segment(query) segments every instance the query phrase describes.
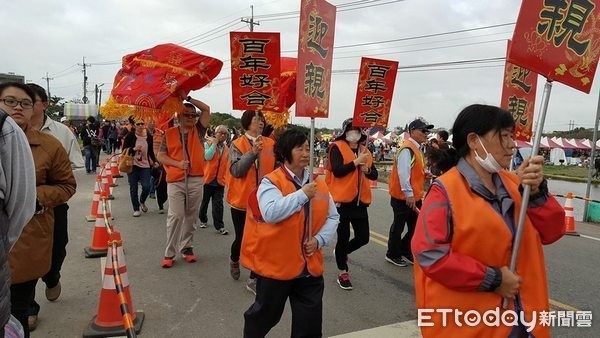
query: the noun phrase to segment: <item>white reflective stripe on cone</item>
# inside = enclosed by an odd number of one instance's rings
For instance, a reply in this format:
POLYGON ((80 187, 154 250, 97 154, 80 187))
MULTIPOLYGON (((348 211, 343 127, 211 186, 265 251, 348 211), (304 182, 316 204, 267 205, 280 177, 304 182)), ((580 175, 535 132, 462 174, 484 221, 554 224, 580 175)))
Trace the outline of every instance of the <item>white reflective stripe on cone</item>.
MULTIPOLYGON (((103 289, 110 290, 116 290, 116 287, 113 275, 109 275, 105 274, 103 280, 103 289)), ((129 285, 128 275, 127 272, 120 274, 123 288, 128 287, 129 285)), ((108 259, 106 263, 109 263, 108 259)))

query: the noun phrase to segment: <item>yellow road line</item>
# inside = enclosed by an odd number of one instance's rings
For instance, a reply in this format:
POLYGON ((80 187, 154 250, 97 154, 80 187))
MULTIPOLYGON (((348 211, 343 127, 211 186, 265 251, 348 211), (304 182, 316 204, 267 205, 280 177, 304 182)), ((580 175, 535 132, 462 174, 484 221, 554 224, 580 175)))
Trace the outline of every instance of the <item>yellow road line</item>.
MULTIPOLYGON (((370 232, 371 236, 371 241, 372 241, 385 247, 387 247, 387 245, 388 237, 384 235, 371 230, 370 232)), ((549 304, 557 308, 569 311, 580 311, 580 309, 574 307, 560 302, 552 299, 549 299, 549 304)))

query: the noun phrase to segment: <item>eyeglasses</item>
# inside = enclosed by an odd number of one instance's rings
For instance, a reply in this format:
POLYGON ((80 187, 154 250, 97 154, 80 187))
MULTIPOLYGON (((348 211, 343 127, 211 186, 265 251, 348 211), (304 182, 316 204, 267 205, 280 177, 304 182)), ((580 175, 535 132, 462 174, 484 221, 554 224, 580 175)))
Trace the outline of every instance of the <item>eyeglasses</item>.
POLYGON ((23 109, 29 109, 33 107, 33 103, 30 99, 17 100, 13 98, 3 98, 5 99, 0 99, 0 101, 2 101, 8 106, 13 108, 20 104, 23 109))
POLYGON ((219 131, 215 133, 218 134, 222 134, 225 135, 229 133, 226 131, 219 131))
POLYGON ((192 119, 192 118, 196 118, 198 116, 195 114, 182 114, 183 117, 184 115, 184 117, 192 119))
POLYGON ((146 124, 143 122, 138 122, 140 123, 136 123, 136 126, 143 126, 146 124))

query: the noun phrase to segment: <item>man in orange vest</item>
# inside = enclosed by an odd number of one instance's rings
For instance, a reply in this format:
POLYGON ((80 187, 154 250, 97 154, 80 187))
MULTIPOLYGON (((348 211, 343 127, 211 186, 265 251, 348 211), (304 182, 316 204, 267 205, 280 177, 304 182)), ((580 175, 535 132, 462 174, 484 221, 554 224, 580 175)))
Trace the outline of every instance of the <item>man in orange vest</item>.
POLYGON ((202 199, 204 180, 204 138, 210 119, 210 107, 202 101, 187 96, 188 103, 184 103, 184 111, 179 115, 180 125, 166 130, 158 153, 158 161, 163 164, 166 171, 167 190, 169 206, 167 221, 167 240, 164 258, 161 263, 162 268, 170 268, 173 264, 176 255, 179 251, 188 263, 195 262, 197 258, 193 252, 193 238, 194 226, 199 210, 200 203, 202 199), (196 108, 200 109, 200 114, 197 113, 196 108))
POLYGON ((288 130, 279 138, 275 148, 278 160, 284 164, 262 179, 257 191, 253 191, 248 203, 242 249, 242 264, 256 273, 258 277, 256 300, 245 313, 244 337, 265 337, 280 319, 286 302, 289 297, 292 314, 291 337, 322 337, 322 300, 324 288, 322 247, 328 244, 334 236, 339 217, 333 200, 325 183, 319 177, 309 183, 311 173, 307 167, 311 155, 307 135, 296 130, 288 130), (312 228, 308 217, 312 217, 312 228))
MULTIPOLYGON (((247 202, 251 191, 257 187, 262 177, 275 169, 274 141, 267 137, 260 136, 265 124, 263 113, 249 110, 244 112, 241 118, 241 126, 247 132, 232 142, 229 152, 229 170, 227 183, 228 189, 226 198, 231 207, 231 212, 235 233, 235 239, 231 246, 230 265, 230 274, 234 280, 239 279, 240 275, 239 259, 246 215, 247 202)), ((252 271, 246 285, 247 290, 256 294, 256 277, 252 271)))
POLYGON ((199 214, 200 228, 206 228, 208 219, 207 217, 208 205, 212 197, 212 211, 213 225, 218 232, 223 235, 227 235, 228 233, 224 226, 223 217, 223 201, 225 182, 225 175, 228 169, 228 159, 229 149, 225 142, 230 134, 226 125, 219 125, 215 130, 214 137, 208 137, 205 143, 205 158, 206 162, 204 174, 205 178, 205 182, 202 201, 199 214))
POLYGON ((419 147, 428 140, 428 134, 433 125, 427 123, 420 119, 416 119, 408 125, 410 138, 402 143, 399 148, 398 155, 395 160, 389 182, 389 192, 391 196, 391 204, 394 215, 393 221, 389 232, 388 247, 385 259, 392 264, 403 267, 413 263, 414 259, 411 250, 411 243, 421 202, 424 195, 424 181, 432 175, 425 173, 425 158, 419 147), (402 236, 406 224, 408 228, 406 234, 402 236))

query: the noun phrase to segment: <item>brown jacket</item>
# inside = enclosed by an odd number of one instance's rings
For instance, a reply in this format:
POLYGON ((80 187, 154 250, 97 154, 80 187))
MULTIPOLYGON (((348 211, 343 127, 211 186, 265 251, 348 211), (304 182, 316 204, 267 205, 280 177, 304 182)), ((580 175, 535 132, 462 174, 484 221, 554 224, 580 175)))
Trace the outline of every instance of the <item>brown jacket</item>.
POLYGON ((27 127, 25 131, 33 156, 36 172, 36 184, 37 198, 46 209, 42 214, 35 215, 24 228, 20 236, 10 253, 9 261, 11 273, 11 280, 13 284, 26 282, 41 277, 48 272, 51 264, 54 220, 53 208, 68 201, 76 190, 76 181, 73 175, 69 158, 61 144, 55 137, 27 127))

